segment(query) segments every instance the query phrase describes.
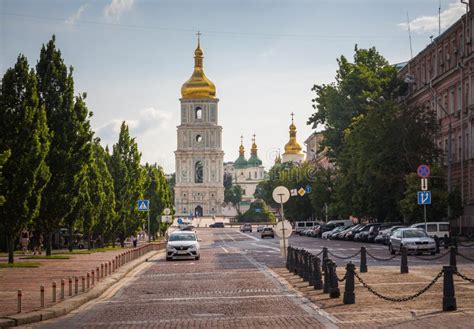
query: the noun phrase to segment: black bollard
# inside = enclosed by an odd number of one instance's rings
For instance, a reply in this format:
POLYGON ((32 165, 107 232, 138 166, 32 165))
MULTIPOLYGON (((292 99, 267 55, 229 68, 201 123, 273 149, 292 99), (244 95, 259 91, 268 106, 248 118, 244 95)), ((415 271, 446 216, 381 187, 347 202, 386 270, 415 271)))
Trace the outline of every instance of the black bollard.
POLYGON ((299 276, 300 274, 300 256, 301 250, 299 249, 295 249, 295 265, 293 273, 299 276))
POLYGON ((303 270, 302 277, 304 282, 308 282, 309 280, 309 253, 305 250, 303 254, 303 270))
POLYGON ((313 281, 314 285, 314 289, 317 290, 322 289, 323 287, 321 271, 321 263, 320 259, 316 256, 314 256, 314 265, 315 269, 314 274, 314 279, 313 281))
POLYGON ((354 276, 355 266, 351 262, 346 265, 346 274, 345 285, 345 289, 343 297, 343 303, 346 304, 355 304, 355 287, 354 276))
POLYGON ((457 263, 456 259, 457 249, 453 246, 451 246, 450 249, 450 265, 452 269, 452 270, 457 271, 457 263))
POLYGON ((450 240, 447 234, 445 234, 444 237, 443 241, 444 245, 444 249, 448 249, 450 242, 450 240))
POLYGON ((324 261, 324 260, 328 258, 328 249, 325 247, 323 247, 323 254, 322 252, 323 258, 323 263, 324 261))
POLYGON ((323 259, 323 263, 322 263, 324 283, 323 284, 323 293, 329 293, 330 281, 330 276, 329 265, 330 259, 326 258, 327 259, 323 259))
POLYGON ((453 278, 453 268, 450 266, 443 266, 444 277, 443 280, 443 311, 455 311, 457 308, 456 302, 454 285, 453 278))
POLYGON ((330 298, 339 298, 340 296, 340 290, 338 284, 338 280, 336 270, 337 264, 332 261, 331 260, 329 271, 330 269, 330 281, 329 294, 330 298))
POLYGON ((367 264, 366 253, 366 249, 363 245, 363 247, 361 247, 360 267, 360 272, 363 273, 367 272, 367 264))
POLYGON ((457 251, 458 245, 458 241, 457 237, 453 237, 452 240, 452 244, 456 249, 457 251))
POLYGON ((309 269, 310 269, 309 273, 308 282, 309 286, 314 286, 315 278, 315 257, 314 255, 310 253, 309 258, 309 265, 310 263, 309 269))
POLYGON ((402 245, 401 252, 402 250, 401 264, 400 269, 400 273, 409 273, 407 257, 407 251, 405 247, 403 246, 402 245))
POLYGON ((287 250, 286 267, 288 271, 290 271, 291 253, 291 247, 289 246, 288 245, 287 250))

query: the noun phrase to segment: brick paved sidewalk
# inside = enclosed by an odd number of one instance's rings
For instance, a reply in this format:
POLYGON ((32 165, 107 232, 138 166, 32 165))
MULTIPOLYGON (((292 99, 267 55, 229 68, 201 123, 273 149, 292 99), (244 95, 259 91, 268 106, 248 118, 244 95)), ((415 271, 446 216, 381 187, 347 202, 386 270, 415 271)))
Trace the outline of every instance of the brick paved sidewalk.
MULTIPOLYGON (((52 282, 55 281, 57 286, 56 295, 59 302, 60 296, 61 279, 65 279, 65 299, 69 298, 68 291, 68 278, 73 277, 72 291, 72 295, 75 296, 75 286, 74 277, 79 277, 79 293, 81 293, 82 287, 81 277, 101 266, 101 264, 106 264, 110 272, 109 266, 116 257, 127 252, 131 252, 134 248, 124 248, 110 251, 99 252, 95 252, 88 254, 64 254, 70 257, 69 259, 22 259, 24 256, 19 255, 15 257, 15 261, 29 261, 42 264, 35 268, 0 268, 0 317, 15 314, 17 313, 17 293, 18 289, 22 289, 22 313, 38 310, 41 308, 40 299, 40 285, 44 285, 45 289, 45 307, 53 305, 52 298, 52 282)), ((0 262, 5 262, 6 260, 3 256, 0 262)))

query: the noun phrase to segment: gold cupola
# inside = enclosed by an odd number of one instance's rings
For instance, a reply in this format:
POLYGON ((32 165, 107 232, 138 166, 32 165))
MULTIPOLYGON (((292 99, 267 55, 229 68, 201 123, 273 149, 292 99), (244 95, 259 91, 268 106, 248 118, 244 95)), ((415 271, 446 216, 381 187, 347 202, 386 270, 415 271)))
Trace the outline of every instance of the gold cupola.
POLYGON ((300 144, 298 142, 296 138, 296 127, 294 124, 293 119, 294 113, 291 113, 292 119, 291 125, 289 127, 289 132, 290 138, 289 142, 285 145, 285 153, 283 154, 301 154, 302 148, 300 144))
POLYGON ((181 94, 183 99, 204 99, 215 98, 216 94, 216 89, 214 83, 207 78, 203 70, 203 52, 200 47, 200 33, 198 33, 198 44, 196 49, 194 58, 195 60, 194 70, 191 78, 186 81, 182 86, 181 90, 181 94))

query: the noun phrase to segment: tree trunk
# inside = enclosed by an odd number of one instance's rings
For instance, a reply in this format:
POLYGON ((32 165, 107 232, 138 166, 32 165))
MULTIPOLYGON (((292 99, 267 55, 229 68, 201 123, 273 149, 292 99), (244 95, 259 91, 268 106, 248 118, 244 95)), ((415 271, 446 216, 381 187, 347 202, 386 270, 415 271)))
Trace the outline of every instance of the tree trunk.
POLYGON ((8 235, 7 238, 8 259, 8 263, 13 264, 14 262, 14 241, 15 239, 10 235, 8 235))
POLYGON ((48 232, 45 234, 46 238, 46 256, 51 256, 52 248, 52 232, 48 232))
POLYGON ((73 234, 72 225, 69 225, 68 229, 69 233, 69 239, 68 248, 71 253, 73 250, 73 234))

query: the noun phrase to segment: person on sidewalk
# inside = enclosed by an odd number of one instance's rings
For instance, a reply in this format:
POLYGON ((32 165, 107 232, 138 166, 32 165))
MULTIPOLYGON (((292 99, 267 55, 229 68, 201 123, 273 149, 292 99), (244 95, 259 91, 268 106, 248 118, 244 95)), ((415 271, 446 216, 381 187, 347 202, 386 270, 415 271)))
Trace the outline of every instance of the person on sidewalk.
POLYGON ((27 230, 25 228, 21 233, 21 237, 20 241, 22 249, 24 255, 26 255, 28 251, 29 238, 29 234, 27 230))
POLYGON ((136 248, 137 246, 138 241, 136 237, 134 236, 132 236, 133 247, 136 248))

